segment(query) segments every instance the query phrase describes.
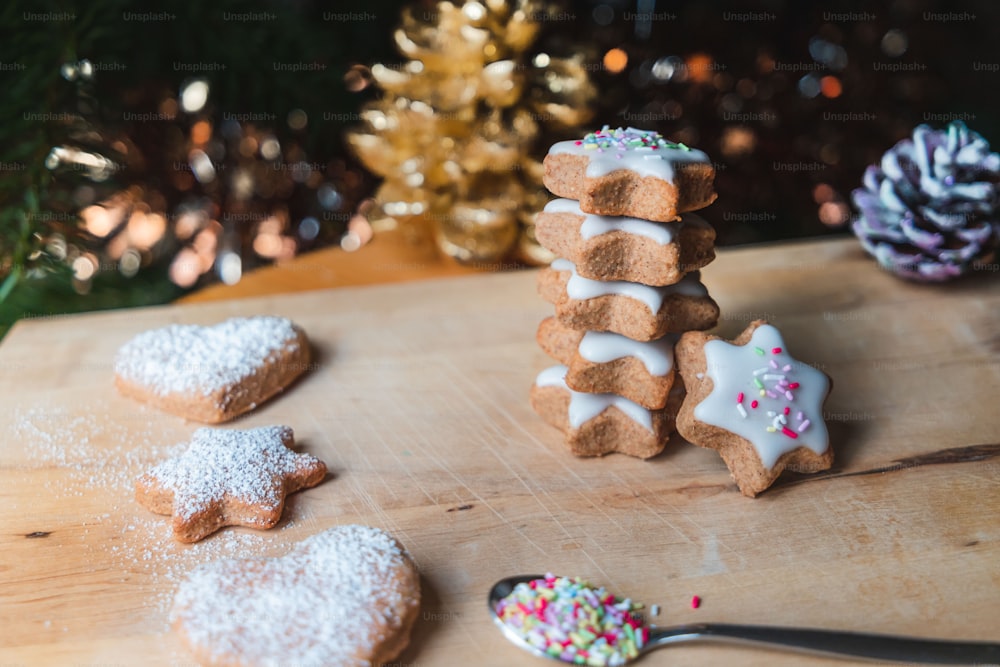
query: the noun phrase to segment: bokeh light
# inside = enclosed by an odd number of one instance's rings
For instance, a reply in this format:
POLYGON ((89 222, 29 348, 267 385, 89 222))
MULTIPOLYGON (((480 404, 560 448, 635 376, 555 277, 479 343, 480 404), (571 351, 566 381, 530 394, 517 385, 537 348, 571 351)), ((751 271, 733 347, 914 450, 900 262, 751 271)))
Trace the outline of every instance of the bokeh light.
POLYGON ((881 41, 881 49, 887 56, 894 57, 898 57, 904 54, 908 47, 908 39, 906 35, 902 30, 897 29, 893 29, 886 32, 881 41))
POLYGON ((710 55, 703 53, 696 53, 688 57, 686 64, 688 75, 691 80, 698 83, 706 83, 711 82, 714 65, 713 59, 710 55))
POLYGON ((619 48, 612 48, 605 53, 603 60, 604 67, 611 73, 619 73, 624 70, 628 63, 628 56, 626 52, 619 48))
POLYGON ((188 113, 194 113, 199 111, 204 107, 207 102, 209 93, 209 85, 207 81, 203 79, 195 79, 184 83, 181 87, 180 102, 182 109, 188 113))
POLYGON ((840 96, 842 92, 842 85, 840 81, 836 76, 829 75, 823 77, 820 81, 820 89, 824 97, 831 98, 836 98, 840 96))

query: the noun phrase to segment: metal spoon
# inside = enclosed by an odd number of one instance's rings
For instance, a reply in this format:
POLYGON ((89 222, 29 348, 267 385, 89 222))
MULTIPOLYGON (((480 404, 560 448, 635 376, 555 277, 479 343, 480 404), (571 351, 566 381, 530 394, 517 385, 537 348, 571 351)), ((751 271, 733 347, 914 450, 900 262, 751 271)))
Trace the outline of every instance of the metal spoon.
MULTIPOLYGON (((800 628, 706 623, 666 627, 649 626, 649 640, 639 651, 641 655, 664 646, 695 641, 722 641, 728 643, 778 648, 800 652, 882 661, 930 664, 957 664, 1000 665, 1000 644, 911 638, 896 636, 800 628)), ((488 605, 490 614, 507 639, 537 656, 561 661, 559 657, 550 655, 528 643, 498 617, 496 611, 497 602, 510 594, 518 583, 541 579, 545 575, 520 575, 499 580, 489 592, 488 605)))

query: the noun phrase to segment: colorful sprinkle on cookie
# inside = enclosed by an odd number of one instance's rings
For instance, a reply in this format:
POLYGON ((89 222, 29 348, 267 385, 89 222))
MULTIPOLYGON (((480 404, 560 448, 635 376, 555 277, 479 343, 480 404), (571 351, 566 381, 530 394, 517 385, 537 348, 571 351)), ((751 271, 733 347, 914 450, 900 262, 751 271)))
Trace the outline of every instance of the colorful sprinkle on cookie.
POLYGON ((651 152, 660 149, 669 149, 687 151, 692 150, 683 143, 668 142, 659 132, 632 128, 622 128, 612 129, 606 124, 602 129, 586 134, 583 139, 573 142, 589 150, 622 152, 630 150, 651 152))
POLYGON ((702 151, 667 140, 656 131, 631 128, 612 128, 605 126, 578 139, 558 142, 551 146, 543 162, 544 171, 543 182, 550 191, 559 197, 577 201, 582 212, 600 215, 633 217, 649 221, 670 222, 677 220, 679 213, 701 209, 710 204, 716 197, 713 187, 714 169, 708 156, 702 151))
POLYGON ((634 614, 643 606, 608 593, 603 587, 597 588, 581 579, 548 575, 542 578, 518 584, 510 594, 497 603, 496 612, 499 619, 513 632, 531 645, 565 662, 598 666, 623 665, 628 660, 636 657, 648 639, 649 631, 641 617, 634 614))
POLYGON ((717 450, 725 461, 742 493, 752 497, 770 486, 785 468, 802 473, 817 472, 831 467, 833 456, 821 409, 832 384, 823 372, 791 357, 779 330, 762 320, 755 321, 732 342, 701 332, 688 332, 682 336, 675 350, 675 359, 688 392, 677 421, 678 432, 692 443, 717 450))
POLYGON ((780 333, 774 326, 764 324, 755 329, 751 339, 752 350, 720 340, 712 340, 705 344, 706 367, 713 384, 712 393, 695 408, 694 414, 700 420, 736 433, 753 443, 764 466, 771 469, 782 454, 804 445, 819 455, 828 448, 828 437, 821 419, 821 407, 829 388, 829 381, 823 373, 794 359, 787 353, 780 333), (731 412, 720 408, 727 395, 735 398, 735 405, 731 412), (758 398, 751 404, 746 400, 751 394, 758 398))

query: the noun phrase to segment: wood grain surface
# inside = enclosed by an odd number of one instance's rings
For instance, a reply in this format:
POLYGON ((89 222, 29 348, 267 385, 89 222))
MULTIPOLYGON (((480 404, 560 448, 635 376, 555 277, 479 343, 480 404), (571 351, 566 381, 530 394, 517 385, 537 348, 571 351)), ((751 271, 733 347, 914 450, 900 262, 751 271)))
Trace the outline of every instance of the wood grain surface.
MULTIPOLYGON (((702 275, 723 311, 719 332, 732 336, 753 318, 766 317, 782 329, 792 354, 821 368, 835 379, 826 414, 838 455, 833 471, 811 477, 787 477, 756 500, 741 497, 715 453, 677 441, 648 462, 620 456, 581 461, 564 452, 560 436, 531 412, 526 395, 536 373, 550 363, 534 344, 534 329, 551 308, 536 296, 533 271, 28 321, 17 324, 0 347, 0 665, 189 665, 193 659, 168 627, 167 614, 176 583, 196 564, 219 558, 285 554, 293 543, 335 524, 364 523, 386 528, 408 548, 422 572, 424 603, 411 645, 399 665, 544 665, 506 642, 488 619, 485 602, 490 583, 509 574, 551 571, 580 576, 661 609, 655 624, 714 621, 781 624, 979 640, 1000 639, 1000 277, 989 273, 945 287, 907 285, 880 271, 852 241, 825 241, 726 251, 702 275), (233 425, 240 427, 282 423, 294 427, 300 448, 325 459, 333 475, 318 487, 292 496, 281 524, 271 531, 228 529, 192 546, 173 541, 166 518, 150 514, 132 500, 134 477, 173 452, 198 426, 115 395, 111 362, 118 347, 140 331, 174 322, 208 324, 232 315, 278 314, 293 318, 309 332, 318 358, 311 371, 283 395, 233 425), (692 594, 703 598, 699 610, 689 608, 692 594)), ((841 665, 840 661, 705 644, 665 649, 644 659, 645 665, 841 665)))

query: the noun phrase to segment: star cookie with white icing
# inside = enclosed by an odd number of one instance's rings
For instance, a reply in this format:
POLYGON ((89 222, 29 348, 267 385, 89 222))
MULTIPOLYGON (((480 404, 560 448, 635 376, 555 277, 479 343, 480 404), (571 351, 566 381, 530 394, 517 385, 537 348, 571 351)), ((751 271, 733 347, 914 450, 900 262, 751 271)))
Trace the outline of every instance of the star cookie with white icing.
POLYGON ((654 286, 670 285, 679 281, 687 274, 703 267, 715 259, 714 244, 716 235, 714 229, 700 217, 692 213, 684 214, 679 222, 663 223, 625 217, 613 217, 584 213, 576 200, 557 199, 548 203, 536 217, 536 236, 540 244, 560 257, 564 257, 575 264, 580 275, 593 280, 622 280, 654 286))
POLYGON ((675 417, 681 394, 675 392, 665 408, 658 410, 649 410, 619 395, 607 393, 586 393, 573 391, 566 384, 567 367, 559 365, 542 370, 530 391, 530 401, 534 411, 548 423, 563 432, 565 443, 572 453, 580 457, 599 456, 617 452, 645 459, 661 453, 674 429, 675 417))
POLYGON ((568 368, 565 379, 568 387, 574 391, 590 393, 611 393, 620 395, 650 410, 659 410, 666 406, 676 377, 673 360, 673 350, 677 335, 669 334, 663 338, 647 342, 638 342, 615 333, 575 330, 565 326, 554 316, 541 321, 536 337, 539 346, 550 356, 568 368))
POLYGON ((564 259, 558 259, 538 274, 538 290, 542 298, 554 304, 556 315, 562 323, 573 329, 595 331, 610 331, 638 341, 649 341, 663 337, 667 333, 710 329, 717 323, 720 312, 717 303, 710 297, 697 272, 690 273, 677 283, 664 286, 652 286, 626 281, 599 281, 586 278, 578 273, 574 264, 564 259))
POLYGON ((713 165, 705 153, 682 144, 668 141, 657 132, 630 128, 614 128, 605 127, 580 139, 560 142, 553 145, 544 160, 544 185, 557 196, 579 201, 583 212, 613 216, 626 216, 661 222, 674 222, 680 213, 706 207, 715 200, 713 165))
POLYGON ((681 336, 675 351, 677 366, 688 392, 677 419, 677 431, 686 439, 696 445, 717 450, 727 465, 741 492, 751 498, 768 488, 785 469, 806 474, 829 469, 834 461, 822 409, 831 385, 830 378, 820 371, 791 357, 779 330, 761 319, 754 322, 731 343, 718 337, 700 332, 688 332, 681 336))
POLYGON ((286 426, 271 426, 246 430, 232 430, 201 428, 194 432, 188 449, 180 456, 164 461, 141 476, 136 483, 136 501, 157 514, 172 515, 173 534, 181 542, 196 542, 225 526, 243 526, 260 529, 272 528, 280 520, 287 494, 319 484, 326 476, 327 466, 314 456, 293 451, 294 438, 292 429, 286 426))

